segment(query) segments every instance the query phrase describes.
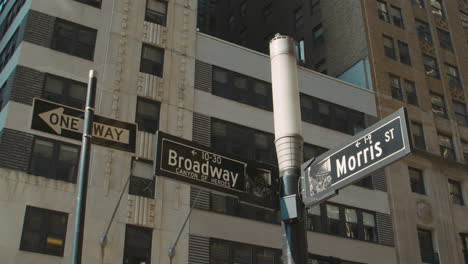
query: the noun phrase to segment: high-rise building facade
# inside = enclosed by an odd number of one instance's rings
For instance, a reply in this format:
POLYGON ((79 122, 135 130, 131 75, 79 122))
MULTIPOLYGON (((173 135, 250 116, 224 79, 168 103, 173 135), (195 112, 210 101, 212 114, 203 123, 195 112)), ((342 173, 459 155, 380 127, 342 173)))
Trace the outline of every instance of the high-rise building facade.
POLYGON ((311 57, 323 57, 329 74, 338 78, 375 91, 379 119, 402 107, 407 107, 414 146, 414 153, 404 160, 385 169, 388 186, 398 259, 398 263, 468 263, 467 251, 468 209, 465 202, 468 197, 467 115, 466 104, 468 80, 468 54, 464 51, 468 46, 468 2, 463 0, 415 0, 409 1, 387 0, 343 1, 317 1, 318 22, 310 27, 323 26, 323 44, 325 51, 316 49, 311 57))
MULTIPOLYGON (((43 120, 46 112, 38 112, 36 103, 44 100, 58 105, 56 109, 84 109, 88 70, 95 69, 98 73, 96 114, 139 125, 135 140, 135 152, 92 144, 82 263, 280 263, 281 236, 276 202, 271 200, 276 191, 275 174, 251 173, 245 192, 237 196, 152 174, 152 164, 155 153, 155 134, 157 130, 207 146, 220 153, 227 153, 256 163, 274 166, 276 159, 273 144, 273 124, 269 56, 197 31, 197 15, 207 1, 181 0, 2 0, 0 4, 0 198, 0 258, 2 263, 70 263, 74 227, 77 170, 80 142, 43 120), (167 253, 180 234, 173 256, 167 253), (33 129, 32 122, 42 122, 43 129, 33 129), (183 228, 191 206, 195 207, 183 228)), ((341 191, 339 195, 320 205, 308 210, 307 229, 311 263, 398 263, 391 214, 392 205, 383 171, 378 171, 366 179, 341 191)), ((335 146, 376 121, 377 112, 375 92, 301 67, 298 73, 305 144, 304 157, 311 158, 335 146)), ((241 12, 247 12, 254 1, 243 1, 241 12)))

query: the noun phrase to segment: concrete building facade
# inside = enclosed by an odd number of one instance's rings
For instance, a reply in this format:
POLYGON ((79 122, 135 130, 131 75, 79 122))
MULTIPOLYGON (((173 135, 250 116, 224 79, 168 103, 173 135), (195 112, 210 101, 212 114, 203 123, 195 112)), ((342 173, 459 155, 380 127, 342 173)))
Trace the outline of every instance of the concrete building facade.
MULTIPOLYGON (((88 71, 93 68, 99 72, 96 105, 96 114, 138 125, 134 153, 94 144, 92 148, 82 263, 280 263, 280 230, 277 207, 265 203, 275 192, 274 186, 275 178, 257 174, 250 177, 263 182, 265 192, 234 196, 152 174, 152 163, 155 151, 155 131, 159 130, 242 158, 274 165, 273 131, 269 58, 265 55, 197 31, 196 22, 199 2, 193 0, 147 1, 113 0, 10 0, 0 2, 1 55, 0 90, 0 254, 3 263, 70 263, 76 195, 76 175, 80 142, 47 128, 40 131, 31 128, 31 123, 38 118, 33 112, 34 100, 43 99, 66 107, 83 108, 88 71), (179 234, 181 235, 172 258, 167 255, 179 234), (182 228, 191 206, 195 207, 186 226, 182 228)), ((399 256, 395 248, 390 201, 383 172, 379 171, 360 183, 346 188, 330 201, 308 211, 307 232, 311 263, 397 263, 399 256)), ((298 71, 305 145, 305 157, 312 157, 343 142, 359 131, 376 121, 377 111, 374 92, 301 67, 298 71)))

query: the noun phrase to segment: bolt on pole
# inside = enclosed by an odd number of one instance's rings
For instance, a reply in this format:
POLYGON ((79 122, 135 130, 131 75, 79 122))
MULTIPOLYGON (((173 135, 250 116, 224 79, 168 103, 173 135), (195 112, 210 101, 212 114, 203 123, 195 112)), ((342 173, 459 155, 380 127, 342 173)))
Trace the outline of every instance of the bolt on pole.
POLYGON ((275 134, 275 143, 278 160, 280 180, 280 205, 282 225, 282 253, 283 263, 288 264, 303 264, 307 263, 307 243, 304 216, 304 205, 299 196, 298 189, 298 185, 301 174, 302 155, 303 145, 302 129, 298 83, 297 76, 297 69, 294 40, 290 37, 277 34, 270 42, 270 53, 273 95, 274 120, 275 134))
POLYGON ((97 78, 97 72, 93 70, 90 70, 89 75, 84 123, 82 142, 78 172, 77 197, 75 217, 75 221, 72 254, 72 264, 81 264, 82 252, 82 248, 84 233, 85 215, 86 209, 87 193, 90 156, 91 143, 92 135, 92 128, 94 113, 97 78))

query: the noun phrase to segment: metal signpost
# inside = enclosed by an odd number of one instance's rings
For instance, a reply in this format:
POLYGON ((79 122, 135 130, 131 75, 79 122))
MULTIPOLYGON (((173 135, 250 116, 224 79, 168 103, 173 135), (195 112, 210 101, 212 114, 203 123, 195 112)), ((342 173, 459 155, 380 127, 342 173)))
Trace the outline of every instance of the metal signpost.
MULTIPOLYGON (((81 140, 84 127, 84 111, 79 109, 73 108, 44 100, 38 98, 34 98, 33 114, 31 128, 39 131, 77 140, 81 140)), ((92 143, 125 151, 131 152, 135 152, 136 130, 136 124, 122 121, 102 116, 95 115, 92 130, 92 143)))
POLYGON ((402 108, 356 135, 346 143, 332 150, 326 152, 318 157, 303 164, 302 169, 303 173, 302 182, 302 193, 303 201, 306 206, 313 206, 333 196, 341 189, 361 179, 370 173, 394 162, 408 155, 411 151, 411 146, 409 136, 408 127, 405 108, 402 108))

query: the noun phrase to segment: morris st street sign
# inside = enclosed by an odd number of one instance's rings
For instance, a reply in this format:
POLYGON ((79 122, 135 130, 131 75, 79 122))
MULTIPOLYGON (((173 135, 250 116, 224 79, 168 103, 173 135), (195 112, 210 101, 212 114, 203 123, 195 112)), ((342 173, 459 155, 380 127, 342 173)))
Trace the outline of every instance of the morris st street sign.
MULTIPOLYGON (((33 114, 31 128, 39 131, 61 136, 77 140, 81 140, 84 123, 84 111, 36 98, 34 99, 33 114)), ((130 152, 135 152, 136 124, 129 123, 101 116, 95 114, 93 122, 93 136, 92 143, 130 152)))
POLYGON ((372 126, 361 132, 346 143, 335 149, 327 152, 318 157, 314 160, 303 164, 303 200, 306 206, 311 206, 336 194, 338 190, 359 180, 366 176, 370 173, 402 158, 411 152, 405 108, 401 109, 378 122, 372 126))

